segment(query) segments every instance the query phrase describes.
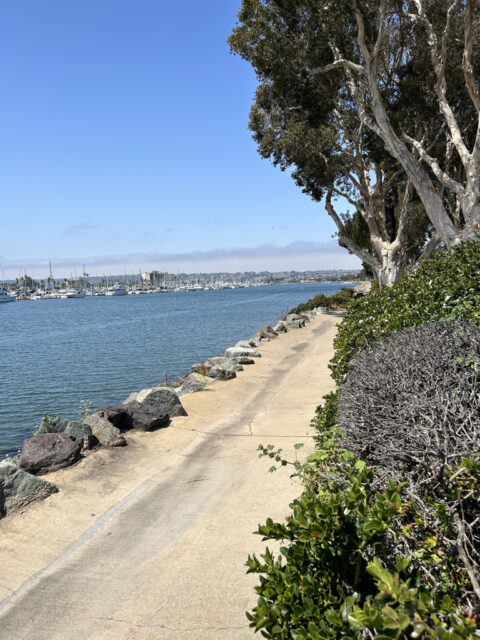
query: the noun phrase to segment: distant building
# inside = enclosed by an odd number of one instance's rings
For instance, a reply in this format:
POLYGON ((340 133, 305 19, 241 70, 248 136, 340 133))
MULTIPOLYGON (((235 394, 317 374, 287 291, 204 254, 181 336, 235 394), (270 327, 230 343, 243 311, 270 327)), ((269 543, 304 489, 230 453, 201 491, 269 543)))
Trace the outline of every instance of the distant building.
POLYGON ((154 271, 150 272, 142 272, 141 276, 142 284, 151 285, 159 285, 164 284, 167 280, 168 276, 167 272, 154 271))

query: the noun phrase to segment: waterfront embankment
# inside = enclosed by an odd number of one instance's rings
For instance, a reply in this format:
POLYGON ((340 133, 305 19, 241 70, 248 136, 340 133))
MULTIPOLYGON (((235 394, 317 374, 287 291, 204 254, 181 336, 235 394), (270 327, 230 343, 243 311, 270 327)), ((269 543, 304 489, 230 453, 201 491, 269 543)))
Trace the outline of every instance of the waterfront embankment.
POLYGON ((34 637, 38 640, 158 639, 209 638, 236 639, 253 637, 244 614, 255 603, 254 579, 244 573, 247 554, 264 548, 262 541, 251 533, 267 515, 281 520, 300 488, 285 469, 269 474, 269 460, 258 458, 257 445, 272 443, 294 456, 293 444, 304 441, 306 453, 313 448, 309 434, 309 422, 321 397, 333 387, 327 365, 333 351, 332 343, 339 317, 334 314, 321 314, 304 327, 261 344, 262 357, 230 381, 212 381, 207 390, 181 397, 188 416, 174 418, 170 427, 151 433, 129 433, 127 448, 100 449, 75 466, 47 476, 61 492, 0 521, 0 627, 4 640, 34 637))
POLYGON ((120 402, 133 391, 172 381, 188 372, 192 364, 223 353, 226 348, 241 339, 252 335, 263 325, 273 323, 298 304, 321 293, 332 295, 343 285, 333 284, 267 286, 231 290, 57 300, 43 302, 31 301, 0 305, 0 349, 2 353, 0 420, 0 461, 5 454, 15 455, 25 438, 30 435, 46 413, 76 420, 84 414, 84 403, 90 404, 91 409, 120 402))

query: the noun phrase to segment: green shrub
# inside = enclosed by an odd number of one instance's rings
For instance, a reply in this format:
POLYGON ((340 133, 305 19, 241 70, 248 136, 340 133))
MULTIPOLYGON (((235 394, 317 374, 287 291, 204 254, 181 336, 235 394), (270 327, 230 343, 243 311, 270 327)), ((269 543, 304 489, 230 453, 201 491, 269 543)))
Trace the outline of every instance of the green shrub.
POLYGON ((300 304, 289 312, 290 313, 300 314, 314 309, 318 307, 325 307, 328 309, 343 309, 347 308, 353 299, 355 292, 356 291, 352 288, 345 287, 336 293, 328 296, 322 293, 305 302, 300 304))
MULTIPOLYGON (((253 628, 268 639, 340 640, 368 638, 398 638, 451 639, 474 638, 476 627, 473 609, 466 604, 464 596, 468 589, 468 576, 455 557, 439 558, 436 539, 415 505, 402 499, 402 487, 392 483, 379 493, 372 488, 373 471, 341 446, 334 425, 326 429, 333 400, 331 395, 329 409, 319 411, 317 421, 320 428, 318 452, 311 456, 310 478, 316 475, 316 483, 291 504, 291 513, 285 523, 276 523, 269 519, 257 531, 264 539, 283 543, 277 556, 268 549, 261 557, 250 556, 247 563, 248 572, 260 574, 257 606, 247 615, 253 628), (441 571, 435 570, 441 561, 441 571), (408 537, 409 545, 403 543, 408 537)), ((461 481, 463 491, 478 490, 480 464, 464 461, 469 467, 461 481)), ((444 530, 450 534, 447 521, 444 530)))
POLYGON ((423 263, 419 269, 410 273, 388 288, 373 287, 368 295, 351 303, 337 333, 334 344, 336 352, 331 362, 332 377, 340 385, 344 383, 351 360, 361 348, 404 328, 442 319, 467 318, 478 322, 480 318, 480 243, 464 243, 450 252, 445 252, 423 263))
MULTIPOLYGON (((247 615, 253 628, 271 639, 346 640, 376 639, 471 640, 480 636, 476 616, 480 614, 479 566, 480 562, 480 458, 477 441, 449 452, 449 436, 444 441, 446 455, 436 468, 436 454, 429 459, 433 468, 426 471, 427 483, 405 468, 400 485, 391 480, 386 466, 380 483, 377 471, 344 447, 352 443, 339 432, 336 422, 340 391, 325 396, 326 403, 316 411, 317 451, 309 457, 306 465, 293 464, 306 489, 292 504, 286 523, 275 523, 270 519, 257 531, 264 539, 283 543, 277 556, 267 549, 261 557, 248 557, 248 570, 260 576, 258 605, 247 615)), ((480 244, 466 244, 423 263, 422 267, 388 288, 374 288, 367 297, 351 301, 335 341, 336 353, 331 365, 333 378, 343 386, 358 351, 400 330, 438 320, 464 318, 480 322, 480 244)), ((477 392, 478 358, 464 341, 451 359, 450 346, 441 340, 432 356, 445 377, 451 402, 463 405, 453 421, 458 444, 466 423, 477 428, 477 392), (449 363, 438 363, 446 356, 449 363)), ((387 403, 390 418, 403 419, 395 414, 404 384, 415 386, 415 354, 398 356, 394 365, 408 374, 401 380, 389 378, 392 374, 384 355, 377 355, 378 364, 384 357, 383 368, 375 388, 378 396, 385 387, 391 390, 387 403)), ((401 450, 404 437, 400 431, 408 427, 428 430, 419 417, 391 432, 401 450)), ((368 389, 359 389, 365 421, 373 401, 368 389)), ((316 306, 328 306, 320 297, 292 311, 300 313, 316 306)), ((282 465, 287 464, 272 447, 262 449, 282 465)), ((405 404, 422 388, 422 380, 417 388, 408 388, 405 394, 405 404)), ((428 378, 425 393, 435 395, 436 383, 428 378)), ((375 442, 363 442, 368 448, 384 446, 379 433, 375 442)), ((362 432, 359 427, 357 454, 362 455, 362 432)), ((354 408, 348 419, 353 423, 359 416, 354 408)))

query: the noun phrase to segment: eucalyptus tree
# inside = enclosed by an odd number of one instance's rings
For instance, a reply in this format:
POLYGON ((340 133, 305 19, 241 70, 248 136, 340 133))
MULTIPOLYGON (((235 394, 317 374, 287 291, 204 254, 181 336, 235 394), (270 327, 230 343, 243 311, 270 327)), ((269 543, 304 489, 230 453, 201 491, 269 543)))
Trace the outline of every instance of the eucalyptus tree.
MULTIPOLYGON (((324 119, 332 116, 340 95, 347 102, 360 128, 381 140, 387 152, 405 174, 405 194, 414 187, 439 238, 448 248, 464 238, 476 237, 480 222, 480 93, 475 71, 479 56, 479 0, 243 0, 238 23, 230 38, 231 48, 252 63, 262 84, 272 87, 278 94, 294 96, 294 108, 311 107, 312 100, 320 100, 318 107, 324 119), (422 85, 417 93, 410 93, 408 103, 403 102, 415 78, 422 78, 422 85)), ((357 159, 366 155, 362 148, 357 159)))
MULTIPOLYGON (((310 105, 302 104, 291 90, 285 95, 277 90, 274 83, 263 83, 257 88, 256 98, 251 110, 249 126, 258 145, 259 153, 284 170, 293 165, 292 176, 299 187, 316 201, 325 200, 326 210, 337 226, 339 243, 361 259, 373 272, 381 284, 391 285, 411 263, 412 247, 421 248, 425 242, 428 225, 419 223, 418 209, 412 202, 413 190, 402 169, 380 149, 373 150, 374 142, 352 110, 347 92, 338 91, 335 105, 326 117, 322 110, 314 109, 318 101, 312 100, 310 105), (340 213, 335 201, 338 197, 351 207, 351 214, 340 213)), ((424 249, 430 250, 436 245, 433 239, 424 249)))
MULTIPOLYGON (((418 224, 419 216, 411 216, 413 190, 410 182, 397 162, 382 149, 379 139, 366 128, 358 115, 349 90, 339 72, 312 78, 299 71, 298 56, 288 48, 281 56, 275 31, 281 28, 266 6, 257 4, 267 15, 267 21, 257 11, 248 26, 236 29, 230 39, 232 49, 250 60, 256 67, 260 82, 250 116, 250 128, 258 145, 259 153, 283 169, 294 166, 292 176, 303 191, 318 201, 325 197, 326 210, 337 226, 339 243, 360 258, 373 272, 382 284, 392 284, 410 263, 413 254, 418 258, 418 248, 424 245, 428 225, 418 224), (335 204, 335 198, 341 198, 349 204, 354 213, 341 215, 335 204), (418 223, 413 231, 412 219, 418 223)), ((315 26, 298 19, 297 12, 283 12, 283 26, 294 36, 283 40, 287 46, 315 26)), ((424 250, 430 251, 436 246, 438 239, 434 237, 424 250)), ((326 49, 320 56, 331 55, 326 49)))

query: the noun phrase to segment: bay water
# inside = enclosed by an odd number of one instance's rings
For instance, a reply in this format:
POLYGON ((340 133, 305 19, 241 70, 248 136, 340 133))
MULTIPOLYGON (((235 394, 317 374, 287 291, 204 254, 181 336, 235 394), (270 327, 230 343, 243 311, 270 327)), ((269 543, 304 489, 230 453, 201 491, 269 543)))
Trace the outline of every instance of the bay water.
POLYGON ((191 291, 138 295, 31 301, 22 301, 0 305, 0 459, 6 454, 16 453, 21 446, 24 438, 30 435, 45 413, 80 420, 85 402, 92 408, 120 402, 133 391, 161 384, 167 375, 168 382, 187 374, 191 365, 217 355, 239 340, 251 337, 263 325, 276 323, 288 310, 319 293, 332 294, 345 285, 334 283, 281 285, 206 291, 191 291))

